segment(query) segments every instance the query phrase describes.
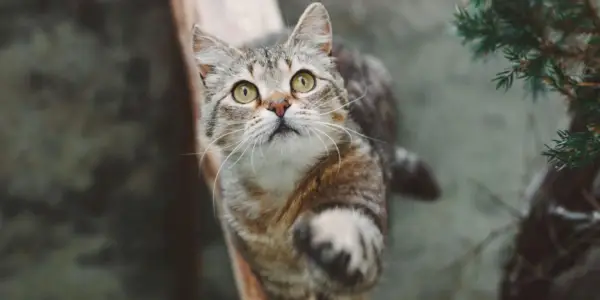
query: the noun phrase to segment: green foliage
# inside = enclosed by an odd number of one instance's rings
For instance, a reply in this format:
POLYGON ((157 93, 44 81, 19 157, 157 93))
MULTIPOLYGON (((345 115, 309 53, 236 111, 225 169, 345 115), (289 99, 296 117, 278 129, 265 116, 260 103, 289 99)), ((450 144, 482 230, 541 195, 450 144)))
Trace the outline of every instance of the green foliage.
POLYGON ((521 80, 535 100, 540 94, 550 91, 561 93, 569 102, 570 108, 585 116, 588 129, 581 132, 560 131, 552 146, 545 145, 548 149, 542 153, 553 163, 560 167, 574 167, 588 163, 600 154, 600 139, 596 120, 600 120, 600 104, 596 91, 600 81, 590 79, 600 74, 600 21, 594 0, 471 0, 467 5, 457 8, 454 22, 457 32, 464 44, 470 45, 475 57, 480 58, 493 53, 501 53, 510 63, 510 67, 498 73, 493 80, 497 89, 509 90, 516 80, 521 80))

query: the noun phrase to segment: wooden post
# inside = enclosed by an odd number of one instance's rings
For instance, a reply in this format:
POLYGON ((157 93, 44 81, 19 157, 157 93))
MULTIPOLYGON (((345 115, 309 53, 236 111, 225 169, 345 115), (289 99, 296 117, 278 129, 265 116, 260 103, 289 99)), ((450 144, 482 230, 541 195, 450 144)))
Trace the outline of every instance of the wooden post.
MULTIPOLYGON (((206 31, 234 45, 239 45, 267 34, 283 30, 284 24, 276 0, 172 0, 172 5, 177 25, 181 45, 186 61, 188 73, 190 80, 189 85, 194 94, 197 109, 196 114, 201 110, 199 76, 192 58, 191 48, 191 29, 194 24, 198 24, 206 31)), ((249 267, 232 246, 229 234, 223 227, 235 278, 241 300, 261 300, 265 298, 260 286, 250 271, 249 267)), ((220 161, 218 153, 209 151, 200 163, 204 179, 211 190, 220 161)), ((199 136, 197 147, 198 154, 204 152, 203 145, 208 145, 199 136)))

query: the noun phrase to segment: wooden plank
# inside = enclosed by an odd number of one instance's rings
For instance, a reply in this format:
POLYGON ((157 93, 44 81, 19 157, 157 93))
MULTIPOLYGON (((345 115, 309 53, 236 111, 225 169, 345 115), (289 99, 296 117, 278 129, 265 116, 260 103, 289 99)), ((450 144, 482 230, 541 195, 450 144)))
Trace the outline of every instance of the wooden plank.
MULTIPOLYGON (((195 126, 198 92, 200 87, 197 80, 195 80, 196 72, 195 65, 192 57, 190 31, 192 25, 198 21, 198 11, 199 7, 195 1, 183 0, 170 0, 172 13, 177 36, 179 40, 186 76, 188 89, 190 91, 188 107, 192 109, 193 120, 190 125, 192 132, 195 126)), ((197 253, 196 263, 187 267, 194 269, 193 278, 180 278, 185 282, 189 283, 182 285, 183 290, 176 293, 176 299, 198 299, 199 288, 200 284, 198 274, 201 269, 201 258, 200 251, 202 245, 195 242, 200 238, 196 236, 191 236, 190 241, 186 244, 190 247, 189 252, 197 253), (196 284, 190 283, 189 280, 197 280, 196 284)), ((197 151, 197 141, 190 149, 184 153, 193 153, 197 151)), ((199 197, 195 197, 194 201, 198 201, 199 197)), ((193 156, 183 155, 190 158, 193 156)), ((197 183, 198 177, 195 178, 197 183)), ((200 171, 196 168, 196 172, 200 171)))
MULTIPOLYGON (((201 89, 199 76, 192 58, 191 31, 194 24, 198 24, 204 30, 234 45, 240 45, 267 34, 283 30, 284 24, 276 0, 172 0, 173 11, 175 15, 180 41, 186 60, 188 75, 191 80, 188 84, 193 92, 196 105, 196 114, 202 109, 200 99, 201 89)), ((257 300, 266 299, 256 279, 252 274, 247 264, 232 246, 230 236, 226 229, 222 226, 225 233, 225 238, 231 261, 234 275, 241 300, 257 300)), ((220 160, 218 153, 209 150, 200 163, 204 179, 214 194, 218 191, 212 190, 220 160)), ((198 136, 197 153, 203 153, 206 149, 202 146, 207 144, 202 138, 198 136)), ((218 199, 219 195, 215 194, 217 205, 221 203, 218 199)))

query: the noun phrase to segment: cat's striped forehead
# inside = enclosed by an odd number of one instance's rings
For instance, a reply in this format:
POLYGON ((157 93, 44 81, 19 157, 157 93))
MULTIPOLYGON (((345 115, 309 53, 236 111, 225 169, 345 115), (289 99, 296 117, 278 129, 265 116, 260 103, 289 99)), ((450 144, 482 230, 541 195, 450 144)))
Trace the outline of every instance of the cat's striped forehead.
POLYGON ((291 56, 289 51, 285 51, 283 47, 279 45, 271 47, 267 47, 255 48, 248 51, 246 59, 249 63, 249 68, 257 68, 269 69, 278 68, 281 63, 283 62, 290 66, 291 62, 291 56))
POLYGON ((311 52, 310 49, 294 48, 287 47, 279 44, 266 47, 247 49, 243 59, 244 62, 242 67, 247 69, 255 79, 268 81, 273 80, 278 80, 282 79, 282 75, 295 70, 307 68, 317 73, 324 72, 330 73, 332 64, 331 58, 318 52, 311 52))
POLYGON ((292 58, 282 47, 277 46, 275 47, 256 48, 251 50, 247 53, 245 66, 253 78, 262 82, 268 85, 274 85, 281 81, 285 75, 287 73, 291 70, 292 58))

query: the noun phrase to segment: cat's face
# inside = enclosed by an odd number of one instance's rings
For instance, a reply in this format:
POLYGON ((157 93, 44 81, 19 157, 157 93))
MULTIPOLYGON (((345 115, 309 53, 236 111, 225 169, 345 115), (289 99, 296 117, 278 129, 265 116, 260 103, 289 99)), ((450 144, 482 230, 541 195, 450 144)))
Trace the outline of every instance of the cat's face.
POLYGON ((237 49, 227 45, 223 42, 196 29, 194 42, 195 52, 205 89, 205 97, 202 109, 202 120, 205 134, 211 141, 220 146, 227 152, 240 152, 249 147, 288 147, 292 145, 314 147, 311 143, 319 142, 318 147, 337 142, 344 134, 344 125, 348 115, 347 93, 343 86, 343 80, 337 71, 331 56, 331 27, 327 12, 321 5, 305 12, 286 43, 266 48, 252 49, 237 49))

